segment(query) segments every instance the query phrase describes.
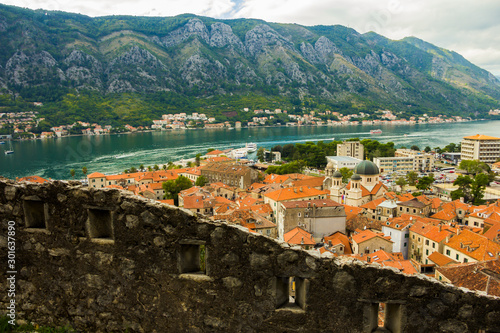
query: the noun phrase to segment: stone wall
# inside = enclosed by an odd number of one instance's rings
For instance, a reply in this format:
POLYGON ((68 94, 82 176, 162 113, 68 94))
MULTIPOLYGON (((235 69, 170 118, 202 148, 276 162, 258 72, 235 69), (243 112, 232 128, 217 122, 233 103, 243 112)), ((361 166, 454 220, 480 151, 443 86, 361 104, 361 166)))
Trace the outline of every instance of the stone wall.
MULTIPOLYGON (((122 331, 137 332, 370 332, 377 329, 378 303, 385 304, 387 330, 394 332, 475 332, 479 330, 500 331, 500 299, 481 295, 422 277, 404 275, 393 270, 348 259, 321 258, 263 236, 250 233, 237 227, 207 221, 186 211, 110 189, 102 190, 83 188, 74 183, 20 184, 0 180, 1 264, 7 256, 6 238, 8 221, 16 221, 17 284, 17 315, 19 319, 30 320, 41 325, 68 325, 86 332, 122 331), (288 289, 290 278, 295 280, 295 303, 289 303, 288 289)), ((7 293, 2 291, 0 316, 6 313, 7 293)), ((2 266, 1 290, 7 290, 6 271, 2 266)))

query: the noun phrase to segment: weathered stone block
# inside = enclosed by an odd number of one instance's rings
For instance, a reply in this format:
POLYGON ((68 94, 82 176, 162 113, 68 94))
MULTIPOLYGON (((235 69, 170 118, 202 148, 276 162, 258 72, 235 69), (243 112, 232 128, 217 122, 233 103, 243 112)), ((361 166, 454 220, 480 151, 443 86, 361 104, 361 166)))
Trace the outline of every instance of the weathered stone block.
POLYGON ((250 256, 250 266, 254 269, 265 269, 270 268, 270 261, 268 256, 263 254, 253 253, 250 256))
POLYGON ((227 288, 237 288, 242 286, 242 281, 237 278, 229 276, 222 279, 222 280, 224 284, 227 288))

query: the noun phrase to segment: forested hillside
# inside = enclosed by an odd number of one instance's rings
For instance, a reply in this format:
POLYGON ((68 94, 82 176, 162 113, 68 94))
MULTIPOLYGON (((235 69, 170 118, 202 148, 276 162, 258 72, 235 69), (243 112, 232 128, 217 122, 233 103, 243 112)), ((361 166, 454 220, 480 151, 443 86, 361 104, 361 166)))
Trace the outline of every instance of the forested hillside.
POLYGON ((317 26, 309 27, 292 24, 279 24, 250 19, 223 20, 187 15, 172 17, 140 17, 118 16, 92 18, 76 14, 39 10, 35 11, 11 6, 0 5, 0 110, 14 111, 32 108, 31 102, 43 102, 43 107, 37 109, 55 125, 73 120, 98 121, 104 119, 119 123, 145 124, 167 112, 202 112, 224 118, 222 112, 244 108, 279 108, 298 112, 327 109, 347 113, 365 112, 371 113, 379 109, 390 109, 408 115, 430 114, 485 115, 490 108, 500 108, 500 81, 493 75, 469 62, 460 55, 412 37, 395 42, 374 33, 360 34, 352 29, 341 26, 317 26))

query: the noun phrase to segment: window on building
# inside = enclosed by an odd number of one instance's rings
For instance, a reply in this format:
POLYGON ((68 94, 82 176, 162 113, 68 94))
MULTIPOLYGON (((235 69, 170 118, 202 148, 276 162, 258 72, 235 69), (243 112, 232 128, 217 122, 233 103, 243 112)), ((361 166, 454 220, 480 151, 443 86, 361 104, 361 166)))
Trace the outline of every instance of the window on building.
POLYGON ((429 245, 429 240, 426 240, 425 243, 425 245, 429 245))
POLYGON ((459 260, 459 254, 456 254, 456 260, 459 260))
POLYGON ((403 247, 407 247, 407 243, 405 242, 403 246, 403 247))
POLYGON ((432 246, 434 249, 435 247, 435 243, 433 241, 432 246))
POLYGON ((466 263, 468 262, 468 259, 466 258, 465 257, 463 262, 466 263))
POLYGON ((446 250, 446 255, 450 255, 450 253, 451 255, 450 250, 446 250))

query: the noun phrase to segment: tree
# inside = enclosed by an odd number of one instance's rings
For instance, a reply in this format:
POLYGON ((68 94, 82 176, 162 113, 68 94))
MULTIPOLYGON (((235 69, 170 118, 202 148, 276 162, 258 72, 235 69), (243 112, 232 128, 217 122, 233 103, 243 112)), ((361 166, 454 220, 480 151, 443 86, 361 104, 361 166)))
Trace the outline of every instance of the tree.
POLYGON ((406 178, 410 186, 415 186, 415 184, 418 178, 418 174, 414 171, 410 171, 406 176, 406 178))
POLYGON ((154 166, 154 170, 157 171, 159 170, 159 167, 156 163, 154 166))
POLYGON ((458 186, 457 190, 451 192, 451 196, 452 200, 456 200, 461 198, 465 198, 464 199, 465 202, 469 202, 471 198, 470 193, 471 183, 472 185, 473 180, 472 178, 466 175, 461 175, 456 178, 456 179, 453 184, 453 185, 458 186))
POLYGON ((181 191, 189 188, 193 186, 192 182, 186 177, 184 176, 179 176, 178 178, 174 180, 170 180, 162 184, 162 187, 165 191, 164 199, 174 199, 174 203, 177 207, 178 205, 178 195, 181 191))
POLYGON ((434 180, 433 176, 426 176, 419 179, 417 185, 416 183, 416 188, 422 191, 428 190, 429 189, 431 184, 433 184, 434 180))
POLYGON ((84 166, 83 168, 82 166, 82 171, 84 175, 85 178, 88 171, 86 166, 84 166))
POLYGON ((348 183, 350 178, 351 178, 353 174, 353 170, 349 169, 345 167, 342 168, 338 170, 342 175, 342 179, 343 183, 348 183))
POLYGON ((475 205, 481 205, 483 202, 482 198, 484 197, 484 191, 486 187, 489 183, 489 179, 487 174, 482 173, 477 175, 476 175, 472 183, 470 188, 471 200, 474 206, 475 205))
POLYGON ((208 150, 207 148, 207 153, 209 153, 215 150, 214 148, 209 148, 208 150))
POLYGON ((413 145, 409 148, 412 150, 420 151, 420 149, 417 145, 413 145))
POLYGON ((167 165, 165 164, 163 164, 163 168, 162 166, 163 170, 167 170, 167 165))
POLYGON ((204 186, 208 183, 208 179, 204 176, 202 175, 198 177, 195 183, 195 186, 203 187, 204 186))
POLYGON ((464 170, 469 174, 478 175, 476 174, 484 172, 488 173, 490 170, 490 168, 486 163, 477 161, 478 160, 462 160, 459 165, 459 169, 464 170))
POLYGON ((200 165, 201 159, 201 155, 202 154, 198 153, 195 158, 195 164, 198 168, 200 165))
POLYGON ((432 150, 430 146, 426 146, 424 150, 427 154, 428 153, 432 150))
POLYGON ((73 169, 71 169, 70 172, 71 175, 74 180, 75 174, 75 170, 73 169))
POLYGON ((138 170, 134 167, 131 167, 130 169, 130 173, 136 173, 137 171, 138 170))
POLYGON ((142 163, 139 167, 140 170, 144 170, 144 166, 142 163))
POLYGON ((404 185, 405 187, 408 183, 404 177, 401 177, 396 180, 396 185, 400 186, 402 192, 404 189, 404 185))
POLYGON ((265 149, 262 147, 258 149, 257 153, 257 157, 260 162, 263 162, 264 160, 264 153, 265 149))

